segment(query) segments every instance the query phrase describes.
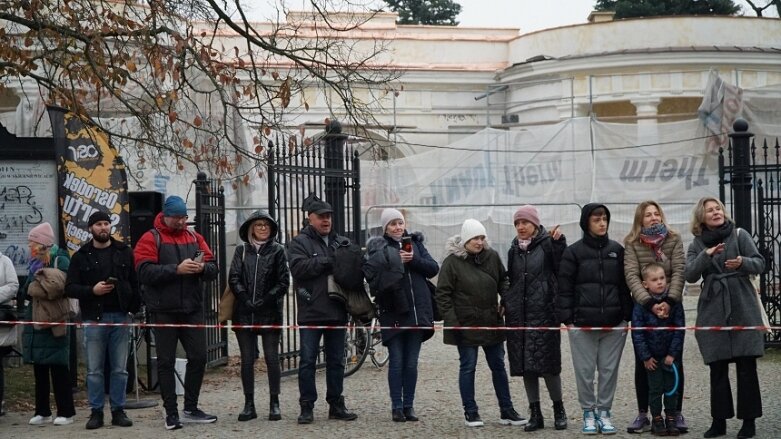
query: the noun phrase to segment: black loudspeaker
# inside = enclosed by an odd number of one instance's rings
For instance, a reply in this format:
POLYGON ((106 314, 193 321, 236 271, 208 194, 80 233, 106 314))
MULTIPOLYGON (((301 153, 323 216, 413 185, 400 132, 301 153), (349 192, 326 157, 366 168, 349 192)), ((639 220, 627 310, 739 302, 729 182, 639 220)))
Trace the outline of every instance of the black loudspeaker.
POLYGON ((135 245, 144 233, 153 227, 155 217, 162 211, 163 205, 163 194, 159 192, 151 191, 128 192, 129 199, 130 233, 131 245, 135 245))

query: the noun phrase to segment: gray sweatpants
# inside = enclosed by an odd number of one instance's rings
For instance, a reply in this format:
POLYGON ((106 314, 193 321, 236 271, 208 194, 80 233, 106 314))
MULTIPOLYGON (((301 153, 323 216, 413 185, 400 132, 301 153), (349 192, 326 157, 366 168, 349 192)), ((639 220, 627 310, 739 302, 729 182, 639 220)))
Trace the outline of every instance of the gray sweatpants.
MULTIPOLYGON (((601 332, 583 331, 575 329, 568 331, 571 353, 578 392, 579 403, 584 410, 594 410, 598 413, 603 410, 611 410, 619 373, 619 366, 627 335, 626 331, 613 330, 601 332), (593 392, 596 379, 597 393, 593 392)), ((626 323, 622 322, 618 327, 626 327, 626 323)))

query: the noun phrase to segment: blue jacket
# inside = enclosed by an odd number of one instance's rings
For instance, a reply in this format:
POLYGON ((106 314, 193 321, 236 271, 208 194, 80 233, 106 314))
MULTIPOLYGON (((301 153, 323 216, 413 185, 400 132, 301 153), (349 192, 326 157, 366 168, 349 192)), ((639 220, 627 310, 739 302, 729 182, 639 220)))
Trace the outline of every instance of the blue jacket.
MULTIPOLYGON (((685 332, 681 330, 668 330, 654 331, 632 330, 632 339, 637 356, 643 361, 653 358, 660 360, 669 355, 673 356, 676 360, 680 360, 683 349, 685 332)), ((632 327, 685 327, 685 319, 683 306, 679 301, 671 307, 668 318, 662 320, 641 305, 635 304, 633 312, 632 327)))

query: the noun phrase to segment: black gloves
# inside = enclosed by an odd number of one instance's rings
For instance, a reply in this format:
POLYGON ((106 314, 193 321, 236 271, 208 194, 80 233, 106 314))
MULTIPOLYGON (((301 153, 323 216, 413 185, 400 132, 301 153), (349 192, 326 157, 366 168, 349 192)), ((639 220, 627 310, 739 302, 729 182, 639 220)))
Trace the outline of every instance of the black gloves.
POLYGON ((264 305, 265 301, 262 299, 259 300, 254 302, 250 299, 247 299, 244 303, 245 306, 248 310, 255 311, 259 309, 264 305))

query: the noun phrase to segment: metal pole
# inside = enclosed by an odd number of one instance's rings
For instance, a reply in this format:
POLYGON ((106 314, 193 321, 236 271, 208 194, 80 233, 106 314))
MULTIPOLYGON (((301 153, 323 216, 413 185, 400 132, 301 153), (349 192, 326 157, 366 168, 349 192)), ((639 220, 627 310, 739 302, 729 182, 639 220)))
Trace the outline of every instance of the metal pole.
POLYGON ((325 191, 326 201, 333 207, 333 226, 337 233, 341 235, 345 234, 346 227, 345 216, 345 203, 344 196, 346 192, 346 184, 344 176, 345 171, 344 148, 347 136, 342 133, 342 126, 338 121, 333 120, 326 126, 325 153, 325 191))
POLYGON ((752 182, 752 176, 750 170, 750 143, 753 133, 748 132, 748 123, 743 119, 736 119, 733 125, 734 132, 729 135, 733 144, 733 170, 731 178, 732 199, 735 212, 735 224, 752 234, 751 196, 752 182))

